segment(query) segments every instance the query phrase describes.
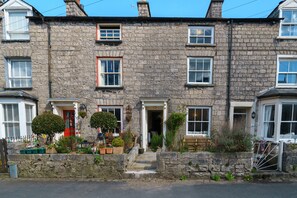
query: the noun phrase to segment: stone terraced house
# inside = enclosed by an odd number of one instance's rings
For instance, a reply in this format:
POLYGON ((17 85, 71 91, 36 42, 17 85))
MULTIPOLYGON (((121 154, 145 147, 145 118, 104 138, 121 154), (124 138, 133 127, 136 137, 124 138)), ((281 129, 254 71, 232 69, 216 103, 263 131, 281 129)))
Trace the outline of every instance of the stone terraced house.
POLYGON ((253 134, 257 134, 261 138, 276 141, 282 140, 291 141, 297 137, 297 81, 297 0, 283 0, 267 18, 222 18, 222 7, 224 0, 211 0, 210 5, 205 18, 176 18, 152 17, 148 1, 137 2, 139 17, 89 17, 78 0, 64 0, 66 4, 66 16, 58 16, 52 17, 44 16, 33 7, 22 0, 1 1, 1 14, 0 77, 0 138, 31 135, 31 120, 37 115, 49 109, 64 118, 66 125, 64 136, 74 134, 83 136, 96 135, 96 131, 90 129, 88 125, 90 117, 95 111, 107 111, 115 114, 118 120, 118 128, 114 131, 115 135, 128 128, 140 134, 142 147, 147 148, 152 133, 166 134, 166 120, 172 111, 187 111, 187 121, 183 131, 185 136, 209 136, 213 130, 219 130, 224 123, 229 122, 231 126, 239 123, 253 134), (78 116, 79 111, 87 111, 87 117, 83 119, 78 116))

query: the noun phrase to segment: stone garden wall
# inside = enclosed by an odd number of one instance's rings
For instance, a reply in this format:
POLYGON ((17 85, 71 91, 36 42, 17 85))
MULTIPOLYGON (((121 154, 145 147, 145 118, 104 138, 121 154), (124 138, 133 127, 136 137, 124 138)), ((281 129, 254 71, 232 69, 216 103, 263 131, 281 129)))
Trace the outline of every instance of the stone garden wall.
POLYGON ((297 173, 297 146, 296 144, 292 146, 285 144, 284 147, 282 163, 283 170, 284 172, 293 173, 297 173))
POLYGON ((157 153, 157 171, 162 177, 167 178, 179 178, 183 176, 187 176, 189 178, 197 178, 201 179, 204 178, 209 179, 211 174, 218 174, 222 176, 228 172, 232 172, 236 176, 242 176, 251 172, 252 166, 252 161, 253 153, 211 153, 207 152, 189 153, 163 152, 165 153, 157 153))
POLYGON ((119 155, 106 155, 102 156, 98 155, 89 155, 85 154, 81 155, 61 154, 38 154, 20 155, 16 154, 14 155, 8 155, 8 159, 9 163, 15 162, 17 164, 19 177, 22 178, 88 178, 111 179, 120 179, 122 178, 127 166, 127 154, 119 155))

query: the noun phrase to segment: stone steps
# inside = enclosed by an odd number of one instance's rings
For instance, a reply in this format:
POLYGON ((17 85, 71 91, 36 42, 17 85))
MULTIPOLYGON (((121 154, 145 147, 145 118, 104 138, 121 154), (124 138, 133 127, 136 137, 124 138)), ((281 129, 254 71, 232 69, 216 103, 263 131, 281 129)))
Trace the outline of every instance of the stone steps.
POLYGON ((9 178, 9 174, 7 173, 0 173, 0 179, 4 179, 9 178))
POLYGON ((132 165, 128 167, 128 169, 125 173, 124 177, 127 179, 139 179, 139 178, 143 179, 152 178, 156 178, 157 176, 156 167, 157 169, 156 153, 148 152, 141 155, 138 155, 136 159, 132 164, 132 165))

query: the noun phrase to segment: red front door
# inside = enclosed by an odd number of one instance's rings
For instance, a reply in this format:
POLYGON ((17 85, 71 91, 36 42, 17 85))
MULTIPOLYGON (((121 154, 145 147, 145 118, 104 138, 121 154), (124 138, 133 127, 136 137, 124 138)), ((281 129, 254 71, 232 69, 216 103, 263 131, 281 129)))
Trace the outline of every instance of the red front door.
POLYGON ((63 113, 65 125, 64 136, 66 137, 71 136, 75 136, 75 121, 74 110, 64 110, 63 113))

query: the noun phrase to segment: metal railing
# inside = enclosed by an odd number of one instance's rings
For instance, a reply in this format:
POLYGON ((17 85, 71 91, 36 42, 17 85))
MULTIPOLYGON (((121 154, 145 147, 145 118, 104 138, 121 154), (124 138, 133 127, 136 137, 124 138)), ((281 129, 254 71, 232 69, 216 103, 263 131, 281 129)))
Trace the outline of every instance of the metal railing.
POLYGON ((9 143, 24 142, 30 143, 35 142, 33 141, 37 138, 36 135, 31 135, 29 136, 10 137, 6 137, 5 140, 9 143))

